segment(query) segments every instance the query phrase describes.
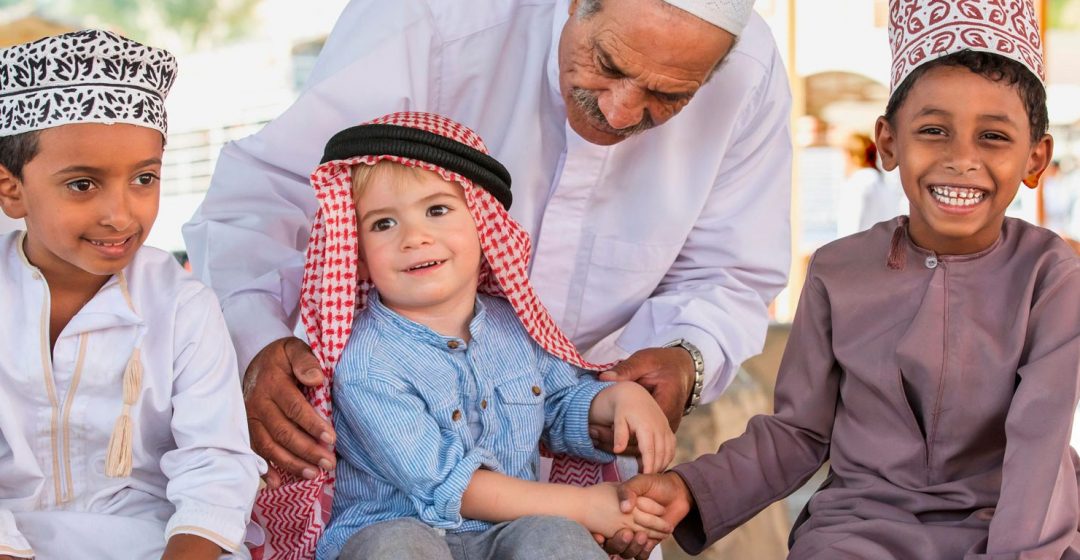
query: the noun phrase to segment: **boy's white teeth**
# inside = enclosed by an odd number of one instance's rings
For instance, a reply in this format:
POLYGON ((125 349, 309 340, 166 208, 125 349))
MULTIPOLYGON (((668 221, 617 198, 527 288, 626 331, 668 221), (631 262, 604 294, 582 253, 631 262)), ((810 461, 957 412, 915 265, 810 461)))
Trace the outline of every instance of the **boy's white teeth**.
POLYGON ((934 198, 944 204, 956 206, 971 206, 979 203, 984 198, 986 193, 980 190, 972 188, 962 187, 931 186, 930 189, 934 198))
POLYGON ((437 265, 440 261, 427 261, 429 262, 422 263, 409 268, 408 270, 412 271, 437 265))
POLYGON ((127 239, 117 242, 104 242, 100 241, 90 240, 91 243, 98 246, 108 247, 112 247, 121 246, 126 243, 127 239))

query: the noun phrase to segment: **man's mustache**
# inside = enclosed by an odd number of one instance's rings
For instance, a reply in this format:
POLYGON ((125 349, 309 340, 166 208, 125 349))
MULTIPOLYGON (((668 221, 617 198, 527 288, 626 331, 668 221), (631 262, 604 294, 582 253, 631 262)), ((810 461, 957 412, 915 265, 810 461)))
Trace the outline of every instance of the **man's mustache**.
POLYGON ((571 90, 571 97, 578 106, 594 124, 598 128, 605 132, 625 138, 645 131, 656 126, 647 108, 645 109, 642 119, 636 124, 619 129, 610 125, 599 107, 598 98, 591 91, 574 86, 571 90))

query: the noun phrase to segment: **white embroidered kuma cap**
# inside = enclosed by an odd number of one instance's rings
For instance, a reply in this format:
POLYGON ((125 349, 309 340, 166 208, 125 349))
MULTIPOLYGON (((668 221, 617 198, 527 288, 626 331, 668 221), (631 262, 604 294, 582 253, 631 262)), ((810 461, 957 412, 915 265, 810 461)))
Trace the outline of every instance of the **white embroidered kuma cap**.
POLYGON ((679 8, 731 33, 736 36, 740 35, 750 19, 754 0, 663 0, 669 4, 679 8))
POLYGON ((0 136, 7 136, 75 123, 124 123, 147 127, 166 133, 167 124, 164 100, 175 79, 177 67, 174 56, 165 50, 144 45, 111 32, 91 29, 50 37, 0 50, 0 136))

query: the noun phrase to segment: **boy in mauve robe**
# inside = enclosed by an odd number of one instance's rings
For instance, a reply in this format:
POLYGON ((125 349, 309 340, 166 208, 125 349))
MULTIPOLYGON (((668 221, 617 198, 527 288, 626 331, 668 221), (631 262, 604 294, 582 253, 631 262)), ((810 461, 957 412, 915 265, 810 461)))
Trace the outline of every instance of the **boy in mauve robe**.
POLYGON ((823 247, 814 255, 777 381, 775 415, 753 417, 745 433, 711 454, 662 474, 636 477, 621 488, 626 508, 640 495, 665 503, 679 544, 690 553, 698 553, 771 503, 792 493, 829 460, 830 474, 797 520, 790 539, 790 558, 955 559, 1080 558, 1077 456, 1069 445, 1080 375, 1080 260, 1064 241, 1049 231, 1003 215, 1021 183, 1034 188, 1052 156, 1053 139, 1048 135, 1039 30, 1030 2, 951 1, 926 4, 910 0, 891 1, 890 38, 894 55, 892 95, 875 131, 885 169, 898 169, 911 212, 823 247))

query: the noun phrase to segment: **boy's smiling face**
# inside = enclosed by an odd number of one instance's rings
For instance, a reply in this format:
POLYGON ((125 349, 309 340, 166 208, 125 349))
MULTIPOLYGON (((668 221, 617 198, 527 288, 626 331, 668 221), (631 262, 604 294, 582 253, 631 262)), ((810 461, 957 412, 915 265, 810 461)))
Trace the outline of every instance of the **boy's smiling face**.
POLYGON ((149 128, 126 124, 79 123, 39 131, 37 154, 24 165, 21 180, 0 167, 0 197, 4 198, 4 210, 13 218, 25 218, 27 233, 25 249, 29 260, 38 267, 49 281, 102 283, 126 266, 147 237, 157 215, 163 138, 160 132, 149 128))
POLYGON ((463 310, 471 312, 475 301, 482 255, 476 226, 466 204, 462 187, 426 170, 419 170, 415 173, 390 172, 380 168, 372 174, 357 201, 357 210, 362 272, 375 284, 383 304, 404 316, 422 323, 421 317, 463 310))
POLYGON ((1046 135, 1033 144, 1028 116, 1016 86, 988 79, 963 67, 941 66, 927 70, 913 86, 893 119, 894 127, 884 117, 878 118, 876 135, 884 167, 889 171, 898 167, 905 194, 910 202, 910 234, 915 244, 942 254, 967 254, 986 249, 997 239, 1008 207, 1023 180, 1035 181, 1050 161, 1053 146, 1051 137, 1046 135))

